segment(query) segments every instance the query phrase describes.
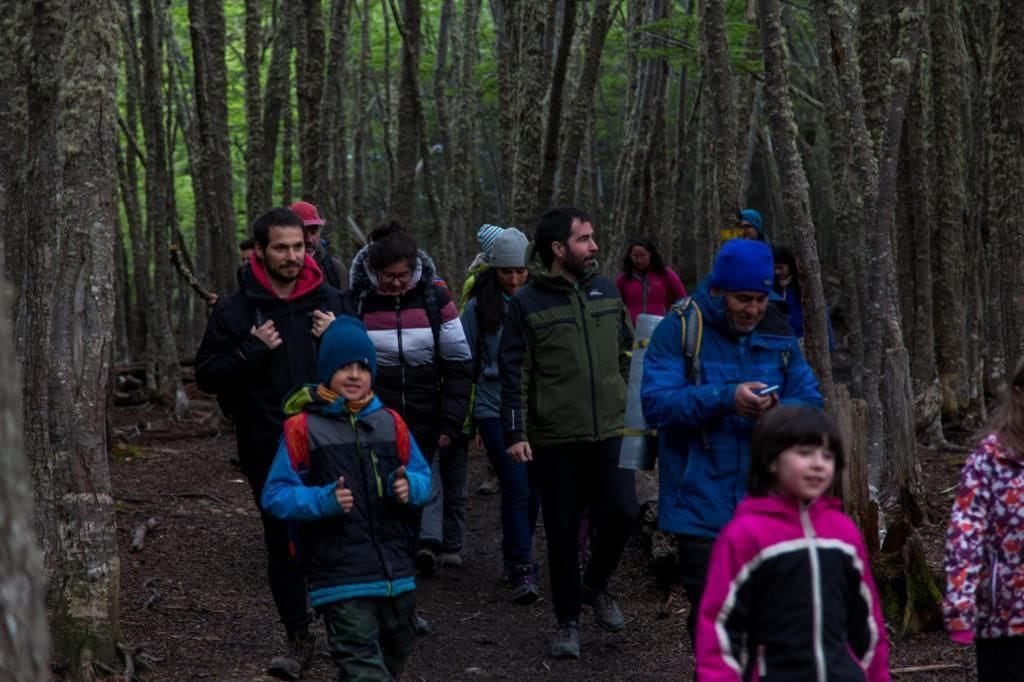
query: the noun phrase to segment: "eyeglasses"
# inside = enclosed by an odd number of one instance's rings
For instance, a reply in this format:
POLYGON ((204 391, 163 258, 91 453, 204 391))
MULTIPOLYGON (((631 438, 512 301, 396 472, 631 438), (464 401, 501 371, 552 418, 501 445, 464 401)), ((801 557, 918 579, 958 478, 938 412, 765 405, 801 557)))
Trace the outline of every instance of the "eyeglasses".
POLYGON ((406 271, 397 273, 384 271, 378 273, 378 279, 382 282, 388 283, 401 282, 408 282, 412 277, 413 273, 410 271, 406 271))

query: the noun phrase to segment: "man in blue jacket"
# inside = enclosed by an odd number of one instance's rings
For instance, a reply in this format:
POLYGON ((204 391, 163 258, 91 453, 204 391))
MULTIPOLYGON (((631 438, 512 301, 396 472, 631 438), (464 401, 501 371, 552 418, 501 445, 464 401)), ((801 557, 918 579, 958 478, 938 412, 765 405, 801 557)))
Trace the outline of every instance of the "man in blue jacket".
POLYGON ((692 642, 695 632, 694 623, 704 586, 713 541, 745 494, 750 457, 750 439, 756 420, 780 403, 822 406, 822 399, 814 376, 787 321, 779 316, 766 315, 774 276, 772 251, 765 242, 737 239, 727 242, 719 252, 711 272, 686 306, 666 316, 656 329, 645 354, 642 393, 643 411, 648 424, 659 431, 659 528, 677 536, 684 588, 691 604, 688 625, 692 642))

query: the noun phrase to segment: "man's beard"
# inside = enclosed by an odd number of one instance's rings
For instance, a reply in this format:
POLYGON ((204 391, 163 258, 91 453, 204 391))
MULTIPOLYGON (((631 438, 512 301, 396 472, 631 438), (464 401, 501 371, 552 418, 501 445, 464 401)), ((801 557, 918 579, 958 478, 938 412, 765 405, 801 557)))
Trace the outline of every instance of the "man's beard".
POLYGON ((593 260, 585 256, 579 257, 569 253, 567 258, 563 263, 563 269, 567 270, 577 278, 584 276, 593 266, 593 260))
MULTIPOLYGON (((303 264, 299 263, 294 275, 285 274, 282 269, 289 264, 285 263, 273 267, 266 263, 264 263, 267 274, 271 279, 284 284, 288 284, 298 279, 303 269, 303 264)), ((295 265, 293 262, 289 265, 295 265)))

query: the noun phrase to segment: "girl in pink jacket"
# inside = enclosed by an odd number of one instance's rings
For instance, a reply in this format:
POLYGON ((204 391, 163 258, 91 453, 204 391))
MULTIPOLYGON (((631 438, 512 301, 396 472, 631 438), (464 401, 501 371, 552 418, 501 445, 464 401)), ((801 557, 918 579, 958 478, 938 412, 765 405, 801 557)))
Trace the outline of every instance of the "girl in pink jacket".
POLYGON ((979 682, 1018 680, 1024 665, 1024 363, 1023 359, 1016 367, 1012 384, 989 425, 989 432, 965 463, 947 531, 945 564, 947 583, 944 611, 947 630, 954 641, 961 644, 975 644, 979 682))
POLYGON ((841 510, 840 501, 825 496, 836 474, 844 465, 843 447, 835 422, 818 409, 800 406, 777 406, 760 419, 753 433, 748 495, 715 542, 698 619, 696 648, 697 678, 702 682, 739 681, 781 682, 889 680, 888 645, 879 601, 862 538, 854 523, 841 510))
POLYGON ((676 273, 670 268, 664 265, 662 258, 652 242, 644 237, 637 237, 627 242, 621 270, 616 280, 616 285, 631 317, 631 322, 636 326, 636 319, 640 314, 665 315, 675 302, 686 296, 686 290, 676 273))

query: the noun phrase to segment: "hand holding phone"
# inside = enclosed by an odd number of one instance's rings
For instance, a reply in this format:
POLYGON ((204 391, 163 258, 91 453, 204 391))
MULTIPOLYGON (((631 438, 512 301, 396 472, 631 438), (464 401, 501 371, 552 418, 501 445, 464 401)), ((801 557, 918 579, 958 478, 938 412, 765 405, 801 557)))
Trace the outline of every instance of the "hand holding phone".
POLYGON ((777 384, 775 384, 758 390, 754 393, 760 397, 764 397, 770 395, 779 391, 781 387, 777 384))

